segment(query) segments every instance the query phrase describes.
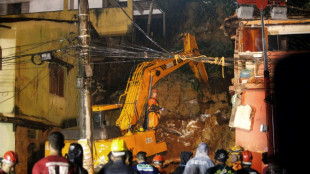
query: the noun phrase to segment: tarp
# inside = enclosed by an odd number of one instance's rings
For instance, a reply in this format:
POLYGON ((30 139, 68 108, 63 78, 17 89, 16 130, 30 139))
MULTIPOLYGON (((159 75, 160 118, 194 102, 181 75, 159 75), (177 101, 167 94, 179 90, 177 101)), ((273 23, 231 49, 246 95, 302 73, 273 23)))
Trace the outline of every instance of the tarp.
POLYGON ((237 107, 233 124, 233 127, 249 130, 251 129, 252 117, 252 109, 250 105, 239 105, 241 106, 237 106, 237 107))

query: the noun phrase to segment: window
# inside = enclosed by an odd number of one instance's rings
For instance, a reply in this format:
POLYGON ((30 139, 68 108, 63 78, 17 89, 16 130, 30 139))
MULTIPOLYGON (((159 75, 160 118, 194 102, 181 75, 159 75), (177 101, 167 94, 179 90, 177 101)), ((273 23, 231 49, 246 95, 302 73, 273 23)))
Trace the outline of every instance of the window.
POLYGON ((37 139, 37 130, 32 129, 28 129, 27 132, 27 137, 31 139, 37 139))
POLYGON ((122 1, 118 0, 114 1, 116 0, 103 0, 103 8, 106 8, 119 7, 119 5, 122 7, 127 7, 127 1, 122 1))
POLYGON ((0 15, 11 15, 20 14, 29 13, 29 2, 23 2, 19 3, 1 3, 0 6, 0 15))
POLYGON ((8 4, 7 9, 7 14, 10 15, 17 14, 21 14, 22 8, 22 3, 14 3, 12 4, 8 4))
POLYGON ((291 35, 271 35, 268 37, 269 43, 269 50, 272 51, 280 50, 283 51, 297 51, 310 50, 310 34, 293 34, 291 35))
POLYGON ((52 94, 57 95, 61 97, 64 97, 64 70, 59 65, 50 63, 49 66, 49 92, 52 94))

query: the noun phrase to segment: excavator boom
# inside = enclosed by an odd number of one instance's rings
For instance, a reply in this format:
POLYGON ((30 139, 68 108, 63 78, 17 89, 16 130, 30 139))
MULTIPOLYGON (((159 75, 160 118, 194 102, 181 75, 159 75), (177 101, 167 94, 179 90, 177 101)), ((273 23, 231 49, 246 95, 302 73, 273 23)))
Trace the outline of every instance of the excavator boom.
POLYGON ((142 112, 145 105, 146 100, 150 97, 150 91, 152 87, 156 82, 172 72, 177 69, 188 63, 197 78, 201 82, 206 83, 208 78, 205 68, 204 63, 199 62, 195 62, 185 59, 179 58, 183 56, 190 57, 199 56, 200 54, 194 36, 186 33, 183 37, 184 49, 183 53, 174 55, 174 58, 166 59, 156 59, 152 61, 148 62, 144 62, 138 65, 135 71, 132 76, 129 80, 124 94, 120 97, 120 101, 123 96, 127 96, 126 97, 121 114, 116 123, 122 131, 130 129, 139 122, 143 121, 141 118, 142 112))

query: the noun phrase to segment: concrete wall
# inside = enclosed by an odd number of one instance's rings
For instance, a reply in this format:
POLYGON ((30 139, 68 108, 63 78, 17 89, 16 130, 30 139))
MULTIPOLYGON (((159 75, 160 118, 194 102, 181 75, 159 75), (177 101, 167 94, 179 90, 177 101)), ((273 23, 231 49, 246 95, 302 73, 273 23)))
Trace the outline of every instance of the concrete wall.
POLYGON ((54 129, 49 131, 35 130, 23 127, 17 127, 16 132, 16 141, 15 150, 18 155, 20 163, 20 164, 16 165, 15 170, 17 174, 22 174, 31 173, 33 166, 37 161, 44 157, 44 152, 45 142, 47 141, 48 137, 49 134, 54 131, 59 131, 59 129, 54 129), (34 135, 33 133, 35 133, 35 137, 30 137, 29 134, 34 135))
MULTIPOLYGON (((77 26, 73 24, 64 22, 34 21, 26 21, 28 22, 2 23, 2 24, 13 28, 9 29, 0 28, 0 43, 4 53, 4 58, 10 55, 14 57, 12 66, 4 65, 2 70, 0 70, 0 87, 1 91, 17 91, 14 93, 0 93, 0 112, 6 116, 13 116, 31 120, 39 121, 47 124, 60 125, 66 118, 78 118, 79 96, 76 88, 77 64, 76 50, 72 49, 65 52, 59 52, 56 57, 75 66, 67 74, 67 69, 63 66, 64 74, 64 97, 58 96, 49 92, 49 86, 50 80, 48 64, 46 61, 41 65, 36 65, 31 62, 31 56, 17 57, 20 55, 25 55, 43 52, 50 50, 59 50, 65 47, 75 46, 63 40, 72 32, 77 33, 77 26), (4 100, 12 96, 11 100, 4 100), (13 49, 4 49, 9 47, 13 49)), ((30 172, 34 163, 44 156, 44 144, 50 131, 35 130, 31 129, 31 124, 29 128, 17 126, 15 132, 13 130, 13 124, 9 123, 0 123, 0 139, 6 143, 1 143, 0 148, 0 157, 8 150, 13 150, 18 153, 21 164, 16 167, 16 173, 25 173, 30 172), (36 134, 34 137, 28 136, 36 134)))
MULTIPOLYGON (((129 0, 127 3, 127 7, 122 8, 102 8, 102 1, 91 0, 89 2, 89 6, 96 9, 90 9, 90 21, 98 33, 103 36, 115 36, 126 35, 130 30, 132 22, 128 17, 129 16, 133 20, 133 1, 129 0), (129 15, 127 16, 123 11, 123 10, 129 15), (99 8, 96 7, 99 6, 99 8)), ((32 0, 31 3, 35 3, 36 1, 40 1, 40 3, 36 3, 37 8, 31 9, 31 13, 27 14, 18 15, 14 15, 2 16, 5 18, 34 18, 56 20, 68 20, 66 21, 78 20, 77 15, 78 17, 78 10, 70 10, 58 11, 64 8, 55 8, 56 4, 50 4, 55 1, 51 1, 46 0, 41 2, 40 0, 32 0), (49 12, 41 13, 44 11, 48 11, 46 6, 51 10, 49 12), (44 2, 49 2, 47 3, 43 5, 44 2), (39 13, 33 13, 35 12, 41 12, 39 13)), ((77 6, 76 2, 73 6, 77 6)), ((57 3, 60 0, 56 0, 57 3)), ((68 4, 71 2, 68 0, 68 4)))
MULTIPOLYGON (((14 57, 16 70, 14 72, 14 66, 10 67, 5 66, 3 67, 11 70, 4 70, 0 71, 0 82, 7 85, 1 85, 1 91, 12 91, 16 90, 16 93, 1 93, 1 95, 8 95, 0 98, 0 111, 6 115, 6 113, 12 113, 14 107, 17 116, 23 116, 29 119, 34 119, 44 121, 49 124, 53 124, 60 125, 65 118, 76 118, 78 115, 78 95, 76 88, 75 89, 77 68, 76 67, 67 73, 67 69, 63 66, 64 74, 64 97, 60 97, 49 93, 49 74, 48 63, 46 62, 41 65, 36 65, 31 62, 31 56, 27 56, 18 58, 14 57), (14 96, 16 97, 5 101, 8 98, 14 96), (3 83, 8 80, 11 83, 3 83)), ((70 32, 74 32, 77 33, 77 26, 73 24, 42 21, 30 21, 24 22, 9 23, 4 25, 10 26, 15 29, 9 30, 2 29, 0 33, 0 43, 2 48, 13 47, 10 54, 14 56, 30 54, 53 50, 58 50, 70 45, 66 41, 60 40, 67 37, 70 32), (14 35, 16 38, 16 44, 15 44, 14 35)), ((72 55, 75 55, 76 51, 72 49, 68 52, 59 52, 59 58, 66 62, 76 65, 78 60, 72 55)), ((5 56, 9 53, 5 52, 5 56)))
POLYGON ((13 112, 15 97, 15 63, 14 65, 15 60, 10 58, 10 57, 15 55, 15 34, 16 30, 14 29, 0 28, 0 46, 2 50, 2 59, 3 57, 2 66, 2 70, 0 70, 0 113, 11 116, 13 116, 13 112), (6 33, 4 34, 1 33, 6 33))
POLYGON ((15 133, 13 131, 13 124, 9 123, 0 123, 0 138, 2 142, 1 144, 0 142, 0 157, 3 157, 4 153, 10 150, 16 151, 15 150, 15 133))
MULTIPOLYGON (((76 118, 78 115, 78 95, 76 88, 75 89, 77 66, 67 73, 67 68, 61 66, 65 73, 64 74, 64 97, 62 97, 49 93, 49 74, 48 63, 46 62, 41 65, 35 65, 31 62, 27 63, 17 64, 16 75, 16 87, 17 91, 23 90, 16 97, 16 105, 18 108, 18 112, 20 115, 24 115, 36 117, 50 121, 56 124, 60 124, 65 118, 76 118)), ((22 48, 17 50, 23 54, 36 53, 51 50, 57 50, 69 46, 74 46, 65 41, 59 40, 66 38, 71 31, 77 33, 77 26, 73 24, 42 21, 39 22, 33 21, 23 22, 16 23, 16 29, 17 45, 24 45, 36 43, 40 43, 42 44, 34 45, 29 48, 22 48), (41 43, 47 42, 45 45, 41 43), (56 40, 52 42, 47 41, 56 40)), ((76 52, 73 48, 68 52, 59 52, 58 58, 66 62, 77 65, 77 59, 73 56, 76 52)), ((21 61, 29 60, 30 56, 18 60, 21 61)))

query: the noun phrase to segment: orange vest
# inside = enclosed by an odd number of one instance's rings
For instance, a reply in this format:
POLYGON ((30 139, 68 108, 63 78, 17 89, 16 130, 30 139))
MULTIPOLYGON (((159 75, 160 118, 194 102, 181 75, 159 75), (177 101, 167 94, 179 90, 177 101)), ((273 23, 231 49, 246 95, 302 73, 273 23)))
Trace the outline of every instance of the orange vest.
POLYGON ((149 118, 148 128, 156 128, 156 127, 158 124, 160 118, 159 111, 160 107, 157 100, 154 98, 150 98, 148 101, 148 120, 149 118))

